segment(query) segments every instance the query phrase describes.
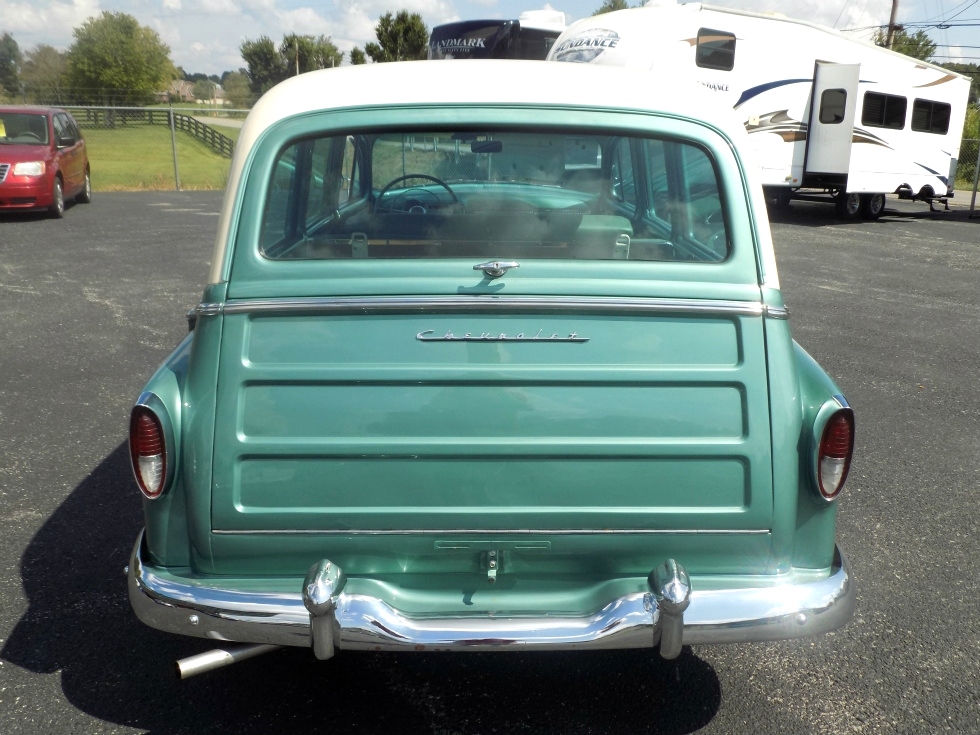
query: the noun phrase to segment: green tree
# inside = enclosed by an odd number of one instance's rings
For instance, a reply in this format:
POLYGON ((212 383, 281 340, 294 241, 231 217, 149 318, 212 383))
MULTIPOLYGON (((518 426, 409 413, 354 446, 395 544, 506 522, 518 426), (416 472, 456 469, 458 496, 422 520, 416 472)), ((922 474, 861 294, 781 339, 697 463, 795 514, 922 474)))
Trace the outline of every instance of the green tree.
POLYGON ((332 68, 340 65, 343 55, 333 43, 330 37, 321 35, 316 37, 310 35, 302 36, 294 34, 287 34, 280 45, 280 53, 287 61, 287 65, 292 73, 303 73, 320 69, 332 68))
POLYGON ((428 30, 424 23, 420 14, 416 13, 409 14, 405 9, 394 16, 389 12, 379 18, 375 31, 378 43, 367 43, 363 51, 375 62, 384 62, 427 59, 428 50, 428 30))
POLYGON ((975 105, 980 103, 980 65, 973 63, 968 64, 960 63, 944 63, 940 65, 952 71, 965 75, 972 80, 969 95, 969 99, 970 103, 975 105))
POLYGON ((216 84, 206 77, 195 82, 193 89, 193 93, 195 100, 210 101, 214 100, 216 89, 216 84))
POLYGON ((964 125, 964 137, 968 137, 976 139, 980 139, 980 106, 974 105, 968 108, 964 125))
POLYGON ((155 93, 165 88, 171 80, 177 78, 177 71, 170 58, 170 49, 152 29, 140 25, 134 16, 119 12, 104 11, 100 17, 92 18, 73 30, 75 40, 68 52, 68 69, 67 78, 74 97, 80 101, 107 105, 120 104, 144 104, 153 100, 155 93))
POLYGON ((358 47, 354 47, 349 53, 349 60, 351 65, 360 65, 366 63, 366 56, 363 50, 358 47))
POLYGON ((272 40, 265 35, 255 40, 245 39, 240 48, 240 52, 247 66, 247 74, 253 95, 258 96, 262 95, 272 87, 285 79, 288 74, 285 63, 272 40))
POLYGON ((4 93, 11 98, 15 98, 20 91, 20 68, 22 57, 18 44, 11 34, 5 32, 0 38, 0 92, 4 93))
POLYGON ((226 73, 223 77, 223 85, 226 96, 233 108, 240 109, 247 109, 252 105, 253 97, 250 88, 249 79, 242 69, 241 71, 226 73))
POLYGON ((287 34, 277 48, 273 41, 265 35, 255 40, 245 40, 240 47, 241 54, 247 65, 246 73, 249 79, 253 94, 260 96, 280 82, 296 74, 340 65, 343 55, 328 36, 287 34))
MULTIPOLYGON (((936 50, 936 45, 923 30, 918 30, 912 35, 901 29, 897 29, 893 34, 891 50, 921 60, 929 60, 934 54, 936 50)), ((878 30, 874 37, 874 44, 881 46, 886 46, 888 36, 884 30, 878 30)))
POLYGON ((40 44, 25 53, 21 71, 21 80, 28 98, 39 104, 60 105, 65 104, 69 101, 65 82, 68 65, 67 54, 49 45, 40 44))
POLYGON ((597 10, 592 13, 593 16, 625 9, 632 7, 624 0, 605 0, 601 6, 597 10))

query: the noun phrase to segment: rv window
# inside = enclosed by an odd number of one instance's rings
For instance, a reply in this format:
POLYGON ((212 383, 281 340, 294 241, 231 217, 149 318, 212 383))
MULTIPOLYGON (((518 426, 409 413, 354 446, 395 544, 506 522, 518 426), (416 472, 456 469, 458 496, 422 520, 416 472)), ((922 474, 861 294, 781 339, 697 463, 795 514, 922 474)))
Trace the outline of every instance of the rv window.
POLYGON ((727 32, 702 28, 698 33, 696 63, 698 67, 730 71, 734 66, 736 39, 734 35, 727 32))
POLYGON ((913 111, 911 125, 913 131, 944 135, 948 132, 951 113, 951 105, 928 100, 916 99, 913 105, 913 111))
POLYGON ((842 123, 845 117, 845 112, 847 95, 845 89, 826 89, 821 96, 821 103, 819 115, 819 121, 824 124, 838 124, 842 123))
POLYGON ((904 129, 907 106, 907 99, 904 97, 871 92, 866 92, 864 98, 862 117, 862 124, 869 126, 896 129, 904 129))

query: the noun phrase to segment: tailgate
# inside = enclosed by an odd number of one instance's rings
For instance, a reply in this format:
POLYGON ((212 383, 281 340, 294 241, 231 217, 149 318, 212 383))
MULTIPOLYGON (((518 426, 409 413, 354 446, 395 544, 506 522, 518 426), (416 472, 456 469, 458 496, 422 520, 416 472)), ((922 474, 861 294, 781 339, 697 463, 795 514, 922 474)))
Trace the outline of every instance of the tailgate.
MULTIPOLYGON (((707 534, 721 540, 713 547, 720 566, 705 558, 704 569, 724 569, 723 558, 746 553, 765 565, 773 510, 767 377, 762 316, 746 310, 709 311, 689 309, 643 313, 451 311, 416 313, 340 313, 308 311, 245 311, 224 315, 212 482, 212 540, 216 566, 234 567, 235 537, 265 535, 284 539, 271 553, 314 561, 326 539, 350 575, 362 565, 385 566, 370 549, 371 539, 412 538, 403 549, 434 550, 467 539, 577 539, 576 549, 616 547, 625 558, 668 539, 685 547, 707 534)), ((431 565, 452 567, 451 555, 436 556, 431 565)))

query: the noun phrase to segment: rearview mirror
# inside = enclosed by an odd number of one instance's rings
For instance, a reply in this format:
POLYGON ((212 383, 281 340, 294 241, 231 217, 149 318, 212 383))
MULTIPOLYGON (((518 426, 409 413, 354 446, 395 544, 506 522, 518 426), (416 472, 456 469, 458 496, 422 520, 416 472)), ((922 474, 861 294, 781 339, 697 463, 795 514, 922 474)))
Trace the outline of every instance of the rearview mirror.
POLYGON ((497 141, 490 140, 486 141, 476 141, 471 144, 471 153, 498 153, 502 151, 503 147, 502 141, 497 141))

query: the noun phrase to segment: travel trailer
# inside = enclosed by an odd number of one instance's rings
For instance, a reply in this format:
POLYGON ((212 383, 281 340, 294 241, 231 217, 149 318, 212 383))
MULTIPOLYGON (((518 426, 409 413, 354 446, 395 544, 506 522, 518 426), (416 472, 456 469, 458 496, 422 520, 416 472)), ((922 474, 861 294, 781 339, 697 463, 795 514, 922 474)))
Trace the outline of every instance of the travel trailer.
POLYGON ((523 12, 517 20, 480 20, 462 21, 436 26, 430 33, 428 59, 451 59, 502 58, 544 60, 554 42, 566 28, 564 13, 550 10, 538 10, 523 12))
POLYGON ((831 193, 841 217, 875 219, 883 212, 886 194, 933 203, 953 196, 953 186, 970 84, 967 78, 934 64, 913 59, 825 27, 772 14, 761 14, 701 4, 654 0, 645 6, 586 18, 570 26, 552 47, 548 60, 642 68, 675 77, 685 75, 711 91, 723 105, 733 108, 754 141, 768 201, 786 205, 793 196, 831 193))

